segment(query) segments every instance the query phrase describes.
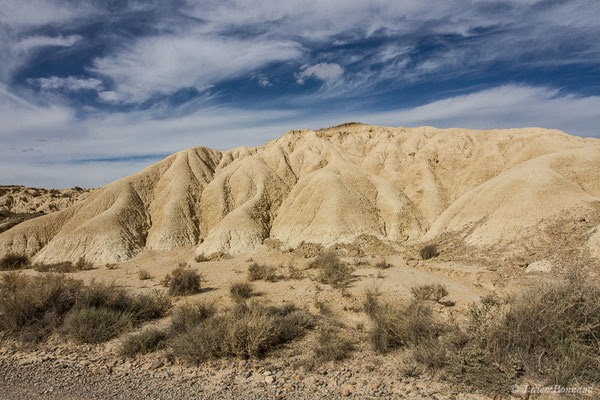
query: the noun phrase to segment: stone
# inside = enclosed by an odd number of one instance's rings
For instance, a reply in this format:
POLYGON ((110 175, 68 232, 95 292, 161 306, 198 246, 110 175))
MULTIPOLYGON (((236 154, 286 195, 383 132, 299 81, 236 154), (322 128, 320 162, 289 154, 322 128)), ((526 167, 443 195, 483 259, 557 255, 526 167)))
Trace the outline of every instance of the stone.
POLYGON ((153 370, 160 368, 165 364, 160 360, 154 360, 150 365, 148 369, 153 370))
POLYGON ((273 384, 275 380, 275 378, 271 375, 269 375, 265 377, 265 380, 264 380, 266 384, 273 384))

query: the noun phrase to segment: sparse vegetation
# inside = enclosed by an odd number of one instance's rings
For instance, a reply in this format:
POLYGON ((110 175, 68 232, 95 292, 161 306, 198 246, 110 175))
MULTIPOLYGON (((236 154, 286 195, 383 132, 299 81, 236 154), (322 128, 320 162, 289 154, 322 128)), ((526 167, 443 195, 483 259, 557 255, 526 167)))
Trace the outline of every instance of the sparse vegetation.
POLYGON ((9 271, 22 269, 29 266, 30 262, 28 256, 10 253, 3 256, 0 260, 0 271, 9 271))
POLYGON ((387 269, 392 267, 394 266, 384 261, 381 261, 375 264, 375 268, 382 269, 387 269))
POLYGON ((339 361, 348 358, 354 349, 354 343, 348 338, 344 334, 341 329, 331 325, 320 326, 313 350, 315 357, 322 361, 339 361))
POLYGON ((249 305, 239 304, 232 308, 224 310, 219 313, 210 314, 202 313, 198 316, 193 313, 186 312, 186 323, 179 320, 172 330, 174 336, 171 342, 172 349, 175 355, 190 362, 198 364, 211 359, 227 356, 233 356, 245 358, 261 356, 281 344, 295 339, 303 335, 313 324, 313 317, 305 311, 299 310, 292 306, 278 307, 268 307, 255 302, 249 305))
POLYGON ((287 267, 288 271, 288 278, 291 279, 296 280, 300 280, 304 278, 304 273, 296 267, 296 265, 292 263, 289 263, 287 267))
POLYGON ((140 280, 148 280, 152 278, 152 276, 148 271, 144 269, 140 269, 139 271, 138 269, 137 275, 140 280))
POLYGON ((253 262, 248 268, 247 279, 250 281, 262 280, 269 281, 273 281, 277 280, 276 272, 276 268, 274 267, 256 263, 257 262, 253 262))
POLYGON ((200 263, 210 261, 210 258, 208 257, 203 254, 199 254, 194 258, 195 262, 200 263))
POLYGON ((411 288, 411 292, 416 300, 428 300, 438 302, 443 298, 449 294, 445 286, 440 284, 426 284, 417 286, 411 288))
POLYGON ((79 259, 75 265, 76 270, 89 270, 93 269, 93 264, 82 257, 82 258, 79 259))
POLYGON ((202 275, 191 269, 186 263, 180 263, 171 273, 166 275, 162 281, 162 284, 169 289, 169 294, 173 296, 188 295, 194 294, 201 291, 202 275))
POLYGON ((422 344, 436 338, 444 331, 445 327, 435 319, 431 310, 427 305, 417 302, 411 302, 381 303, 375 295, 367 292, 364 307, 372 321, 372 327, 369 335, 372 346, 377 352, 386 353, 391 349, 422 344))
POLYGON ((420 250, 420 255, 423 260, 425 260, 433 258, 438 256, 439 252, 436 245, 427 245, 420 250))
POLYGON ((334 287, 339 288, 346 288, 352 279, 352 268, 342 262, 332 250, 318 255, 310 264, 310 268, 316 268, 320 271, 316 279, 322 283, 329 284, 334 287))
POLYGON ((168 334, 164 331, 154 327, 150 327, 144 329, 140 332, 128 336, 121 342, 118 350, 120 355, 127 357, 133 357, 138 354, 145 354, 153 352, 165 346, 168 334))
POLYGON ((236 302, 243 302, 247 299, 255 295, 254 287, 251 283, 247 282, 236 282, 231 284, 229 289, 231 298, 236 302))
POLYGON ((14 273, 2 275, 0 285, 0 330, 11 336, 30 341, 41 340, 55 331, 69 335, 79 341, 88 343, 106 341, 140 322, 164 316, 170 307, 170 301, 164 296, 158 294, 152 295, 131 295, 113 285, 103 285, 95 283, 84 285, 78 281, 59 275, 36 276, 32 277, 14 273))
POLYGON ((107 263, 105 267, 109 270, 113 270, 118 268, 118 265, 114 263, 107 263))

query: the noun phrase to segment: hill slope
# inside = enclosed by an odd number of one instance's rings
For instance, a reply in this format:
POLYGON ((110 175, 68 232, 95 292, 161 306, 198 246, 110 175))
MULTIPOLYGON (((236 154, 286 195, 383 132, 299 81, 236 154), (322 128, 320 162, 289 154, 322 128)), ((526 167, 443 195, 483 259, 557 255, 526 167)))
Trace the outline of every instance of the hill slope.
POLYGON ((352 241, 364 235, 395 245, 453 235, 463 244, 481 249, 510 247, 539 235, 566 216, 572 221, 585 220, 588 224, 581 234, 588 252, 598 255, 598 228, 596 223, 600 202, 600 140, 574 137, 559 131, 534 128, 483 131, 457 129, 413 128, 390 128, 353 124, 317 131, 291 131, 282 137, 257 148, 244 147, 222 152, 201 147, 181 151, 138 173, 114 182, 94 192, 85 199, 63 210, 24 222, 0 235, 0 254, 10 252, 26 253, 44 261, 74 260, 81 257, 98 262, 114 262, 131 258, 146 248, 161 250, 196 246, 203 254, 248 252, 262 245, 266 238, 276 239, 288 247, 295 247, 306 241, 326 245, 352 241))

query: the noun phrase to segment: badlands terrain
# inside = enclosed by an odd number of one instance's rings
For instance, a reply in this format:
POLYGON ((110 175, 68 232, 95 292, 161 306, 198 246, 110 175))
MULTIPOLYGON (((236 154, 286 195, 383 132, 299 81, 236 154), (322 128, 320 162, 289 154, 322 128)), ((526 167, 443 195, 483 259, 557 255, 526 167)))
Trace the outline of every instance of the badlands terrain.
MULTIPOLYGON (((459 330, 474 343, 473 316, 493 301, 500 321, 521 303, 510 303, 510 294, 557 289, 576 281, 596 301, 600 256, 600 140, 572 136, 560 131, 537 128, 487 130, 380 127, 351 123, 320 130, 296 130, 262 146, 221 151, 200 147, 180 151, 138 173, 93 190, 81 189, 55 190, 0 186, 0 256, 23 256, 20 274, 30 279, 58 272, 91 285, 111 283, 133 296, 168 292, 178 269, 201 275, 201 288, 188 293, 171 293, 172 309, 100 341, 85 340, 59 327, 32 342, 0 325, 0 375, 7 385, 0 398, 388 398, 486 399, 528 395, 511 389, 556 384, 588 388, 600 369, 599 361, 585 358, 600 349, 599 340, 584 343, 585 352, 570 376, 555 375, 564 359, 549 345, 537 347, 533 338, 525 356, 514 342, 503 345, 519 359, 480 358, 477 373, 466 357, 475 347, 443 347, 459 330), (306 332, 259 353, 227 351, 191 360, 169 343, 145 353, 124 354, 123 343, 127 336, 151 327, 168 332, 178 306, 209 301, 222 311, 259 304, 277 307, 293 305, 312 318, 306 332), (427 334, 427 339, 394 336, 400 328, 382 317, 394 302, 407 304, 406 315, 421 307, 447 325, 427 334), (250 284, 251 294, 238 296, 231 284, 250 284), (444 355, 423 354, 419 349, 446 348, 444 355)), ((594 337, 598 313, 584 316, 594 337)), ((486 352, 500 342, 487 341, 486 352)), ((573 395, 593 398, 598 392, 573 395)), ((518 333, 521 325, 509 325, 518 333)))

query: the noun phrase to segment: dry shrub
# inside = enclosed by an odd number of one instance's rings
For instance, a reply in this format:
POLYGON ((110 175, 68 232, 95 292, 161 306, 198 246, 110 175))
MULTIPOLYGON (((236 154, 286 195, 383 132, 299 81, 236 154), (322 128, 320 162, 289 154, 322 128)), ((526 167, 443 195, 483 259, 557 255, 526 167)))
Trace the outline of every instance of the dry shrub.
POLYGON ((346 288, 352 279, 352 268, 342 262, 332 250, 318 255, 309 265, 310 268, 316 268, 320 271, 316 279, 322 283, 329 284, 334 287, 339 288, 346 288))
POLYGON ((425 260, 433 258, 439 255, 439 253, 436 245, 427 245, 420 250, 420 255, 423 260, 425 260))
POLYGON ((95 283, 86 286, 81 282, 59 275, 38 276, 32 277, 12 273, 2 275, 0 283, 0 330, 11 336, 27 340, 41 340, 55 331, 66 334, 81 342, 92 343, 109 339, 140 322, 163 317, 171 306, 169 299, 165 296, 157 293, 152 295, 131 295, 113 285, 103 285, 95 283))
POLYGON ((247 279, 250 281, 263 280, 272 282, 277 280, 276 272, 276 268, 274 267, 256 263, 254 261, 248 268, 247 279))
POLYGON ((375 263, 375 268, 382 269, 387 269, 392 267, 394 266, 384 261, 381 261, 376 264, 375 263))
POLYGON ((247 282, 237 282, 231 284, 229 289, 231 298, 236 302, 243 302, 247 299, 255 295, 254 287, 251 283, 247 282))
POLYGON ((107 263, 105 267, 109 270, 113 270, 118 268, 118 265, 114 263, 107 263))
POLYGON ((93 264, 82 257, 75 263, 75 268, 78 270, 89 270, 93 269, 93 264))
POLYGON ((78 296, 76 304, 66 317, 62 329, 64 333, 83 343, 96 343, 108 340, 137 325, 142 322, 163 317, 171 307, 171 303, 168 297, 162 293, 130 295, 125 290, 112 285, 101 284, 92 282, 89 286, 85 287, 78 296))
POLYGON ((505 306, 492 299, 484 299, 481 304, 472 307, 468 332, 472 339, 462 352, 467 356, 474 354, 480 354, 479 364, 489 363, 501 366, 501 370, 508 379, 526 373, 530 376, 545 380, 549 384, 558 384, 564 386, 575 383, 582 385, 600 381, 600 287, 588 276, 576 271, 571 271, 560 280, 542 282, 533 287, 507 299, 505 306))
POLYGON ((216 313, 207 314, 203 312, 201 316, 196 318, 189 310, 185 312, 187 323, 177 322, 178 329, 173 328, 175 335, 171 341, 171 346, 174 353, 181 358, 197 364, 213 358, 228 356, 233 356, 245 358, 254 357, 259 357, 281 344, 295 339, 303 335, 307 329, 313 326, 313 317, 305 311, 299 310, 292 306, 278 307, 267 307, 257 303, 253 303, 249 305, 239 304, 232 308, 216 313))
POLYGON ((300 280, 304 278, 304 273, 295 266, 295 264, 291 263, 287 265, 288 273, 288 278, 291 279, 296 280, 300 280))
POLYGON ((198 263, 200 263, 210 261, 210 258, 206 256, 203 254, 199 254, 193 259, 198 263))
POLYGON ((444 332, 445 326, 435 319, 430 308, 423 303, 415 302, 406 303, 402 302, 390 303, 381 303, 372 296, 368 296, 365 302, 365 307, 372 322, 372 327, 370 333, 370 340, 374 349, 382 353, 386 353, 391 349, 410 346, 415 346, 435 339, 444 332))
POLYGON ((140 269, 137 273, 138 279, 143 280, 148 280, 152 278, 152 276, 149 272, 144 269, 140 269))
POLYGON ((162 281, 163 285, 169 289, 169 294, 173 296, 194 294, 200 292, 201 288, 202 276, 192 269, 185 263, 180 263, 177 268, 173 270, 171 274, 166 275, 162 281))
POLYGON ((64 332, 77 341, 84 343, 98 343, 106 341, 129 329, 133 326, 134 320, 131 314, 126 312, 121 312, 105 307, 98 308, 94 307, 76 307, 68 313, 64 321, 62 328, 64 332))
POLYGON ((77 272, 77 269, 73 263, 69 261, 65 261, 61 262, 48 264, 44 263, 39 263, 35 264, 33 268, 38 272, 46 272, 67 273, 77 272))
POLYGON ((164 331, 154 327, 144 329, 140 332, 131 335, 125 338, 119 345, 119 354, 125 357, 133 357, 138 354, 145 354, 153 352, 165 346, 167 337, 167 333, 164 331))
POLYGON ((411 292, 416 300, 428 300, 438 302, 444 297, 448 295, 448 292, 445 286, 440 284, 426 284, 417 286, 411 288, 411 292))
POLYGON ((64 318, 68 311, 72 309, 75 304, 78 295, 82 289, 82 283, 60 275, 52 275, 31 277, 15 273, 6 273, 0 277, 0 330, 11 336, 28 341, 35 341, 43 339, 61 325, 64 318))
POLYGON ((354 343, 348 338, 344 334, 341 329, 331 325, 326 325, 319 328, 319 331, 313 349, 314 355, 321 361, 338 361, 343 360, 349 357, 354 349, 354 343))
POLYGON ((6 271, 17 270, 25 268, 30 264, 29 258, 25 255, 21 255, 10 253, 3 256, 0 260, 0 271, 6 271))

